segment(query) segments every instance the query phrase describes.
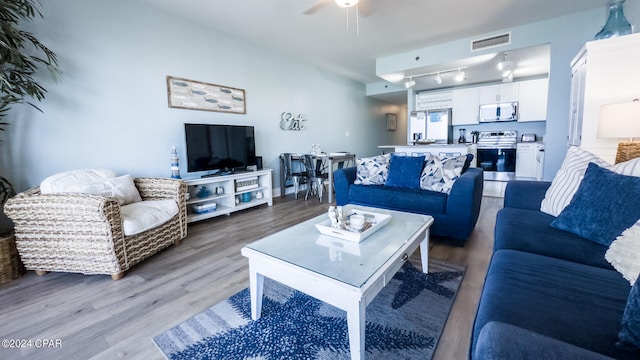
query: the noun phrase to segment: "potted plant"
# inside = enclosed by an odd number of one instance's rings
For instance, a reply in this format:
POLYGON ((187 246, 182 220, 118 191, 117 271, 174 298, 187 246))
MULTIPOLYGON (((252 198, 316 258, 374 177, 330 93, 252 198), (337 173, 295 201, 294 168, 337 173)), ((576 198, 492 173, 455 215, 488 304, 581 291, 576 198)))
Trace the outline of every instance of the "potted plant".
MULTIPOLYGON (((16 104, 27 104, 41 111, 34 103, 44 100, 47 90, 39 84, 36 75, 37 71, 42 68, 47 68, 55 79, 60 74, 57 58, 54 52, 41 43, 32 33, 21 29, 20 25, 33 20, 36 16, 43 17, 38 8, 42 4, 37 0, 8 0, 0 2, 0 131, 4 131, 4 126, 8 125, 6 118, 12 106, 16 104)), ((12 226, 2 211, 5 201, 14 194, 13 188, 7 179, 0 174, 0 235, 12 231, 12 226)))

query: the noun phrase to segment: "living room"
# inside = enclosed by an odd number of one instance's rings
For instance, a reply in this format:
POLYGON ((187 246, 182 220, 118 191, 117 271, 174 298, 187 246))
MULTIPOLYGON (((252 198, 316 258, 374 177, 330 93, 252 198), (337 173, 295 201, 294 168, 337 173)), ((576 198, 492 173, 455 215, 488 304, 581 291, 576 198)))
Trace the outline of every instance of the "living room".
MULTIPOLYGON (((234 29, 221 30, 154 6, 151 1, 96 1, 66 0, 42 3, 43 18, 26 27, 58 54, 62 76, 58 81, 41 76, 49 94, 38 106, 43 113, 29 107, 15 107, 1 136, 0 174, 8 177, 18 192, 34 187, 49 175, 73 169, 106 168, 137 177, 169 177, 169 151, 174 144, 178 148, 181 175, 187 176, 184 131, 184 123, 251 125, 256 128, 256 150, 266 168, 279 169, 279 154, 287 152, 308 152, 315 143, 325 151, 350 151, 360 157, 379 155, 379 144, 405 144, 410 106, 406 103, 388 103, 375 97, 398 85, 381 80, 365 84, 314 63, 306 62, 258 43, 234 37, 234 29), (167 107, 167 75, 242 89, 246 91, 246 114, 186 110, 167 107), (305 115, 304 131, 283 131, 279 125, 282 112, 305 115), (398 114, 397 131, 387 131, 386 113, 398 114)), ((260 236, 260 228, 288 219, 272 228, 279 229, 305 217, 321 214, 328 205, 289 199, 276 201, 275 207, 291 207, 287 210, 255 209, 189 227, 188 246, 171 248, 175 255, 162 254, 140 270, 147 279, 131 276, 113 283, 109 277, 53 274, 33 280, 30 273, 24 285, 10 285, 23 297, 45 297, 61 286, 67 291, 75 291, 87 284, 103 283, 104 292, 115 295, 124 280, 129 288, 152 278, 188 276, 187 292, 219 280, 223 286, 212 294, 197 290, 194 298, 183 297, 175 310, 186 318, 194 314, 186 309, 194 302, 201 306, 207 297, 211 305, 246 287, 248 274, 236 263, 245 261, 239 251, 242 241, 260 236), (181 263, 202 249, 221 254, 207 270, 216 272, 215 279, 183 272, 181 263), (220 234, 213 243, 207 243, 206 234, 225 227, 235 243, 228 245, 220 234), (289 211, 299 213, 288 218, 289 211)), ((551 180, 563 161, 566 151, 570 89, 570 61, 604 23, 606 1, 600 1, 598 7, 558 17, 501 29, 513 33, 512 49, 550 43, 551 59, 544 180, 551 180)), ((465 249, 436 245, 432 256, 466 263, 469 270, 487 268, 496 213, 502 199, 485 198, 478 226, 465 249)), ((469 56, 468 42, 486 33, 461 36, 451 35, 445 42, 378 58, 375 72, 385 73, 397 70, 397 63, 419 51, 427 63, 447 62, 469 56)), ((92 355, 97 358, 161 356, 146 348, 135 353, 135 341, 124 339, 135 331, 143 332, 148 323, 127 324, 127 332, 101 333, 98 322, 89 324, 71 323, 68 333, 77 335, 79 329, 90 328, 86 336, 104 336, 92 355), (111 343, 126 343, 125 350, 106 351, 111 343)), ((178 280, 170 288, 152 289, 157 283, 143 285, 145 289, 126 295, 140 307, 150 307, 182 290, 178 280)), ((56 327, 61 315, 48 312, 61 310, 42 301, 43 326, 56 327)), ((632 24, 640 23, 640 3, 627 0, 624 13, 632 24)), ((77 297, 91 296, 91 304, 78 303, 78 313, 86 306, 101 308, 114 305, 80 291, 77 297)), ((456 348, 456 334, 452 329, 441 343, 456 348)), ((12 313, 10 325, 20 323, 19 313, 12 313)), ((483 286, 480 280, 462 285, 468 288, 483 286)), ((477 297, 460 300, 477 306, 477 297)), ((56 328, 60 338, 66 336, 61 327, 56 328)), ((274 185, 280 180, 274 170, 274 185)), ((195 263, 204 264, 206 259, 196 259, 195 263)), ((123 323, 128 315, 118 314, 123 323)), ((449 358, 446 353, 436 358, 449 358)))

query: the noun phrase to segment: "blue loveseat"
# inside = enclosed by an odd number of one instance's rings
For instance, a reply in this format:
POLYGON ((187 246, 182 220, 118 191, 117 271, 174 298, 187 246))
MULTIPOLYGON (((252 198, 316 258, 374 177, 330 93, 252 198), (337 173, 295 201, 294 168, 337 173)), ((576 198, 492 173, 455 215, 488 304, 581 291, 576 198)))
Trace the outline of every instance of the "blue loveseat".
POLYGON ((381 185, 361 185, 355 184, 357 167, 338 169, 334 173, 334 184, 336 195, 336 205, 354 204, 430 215, 434 217, 434 223, 430 229, 430 234, 451 239, 455 245, 463 245, 465 240, 469 237, 475 226, 479 215, 483 188, 483 173, 481 168, 469 168, 456 180, 449 194, 429 190, 411 189, 381 185))
POLYGON ((621 321, 631 286, 605 259, 606 246, 548 225, 556 218, 538 210, 550 182, 511 181, 507 186, 504 201, 504 208, 499 211, 496 218, 494 252, 485 281, 473 329, 470 357, 477 360, 496 359, 604 359, 609 357, 619 359, 637 359, 636 355, 620 350, 615 346, 621 326, 621 321))

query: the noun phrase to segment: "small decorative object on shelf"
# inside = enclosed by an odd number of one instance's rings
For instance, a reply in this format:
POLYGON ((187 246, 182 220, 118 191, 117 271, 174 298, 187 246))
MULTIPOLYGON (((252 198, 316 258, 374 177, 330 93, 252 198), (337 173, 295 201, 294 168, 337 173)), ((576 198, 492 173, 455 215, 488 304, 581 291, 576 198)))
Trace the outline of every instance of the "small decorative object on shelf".
POLYGON ((609 3, 609 16, 603 28, 595 35, 594 39, 597 40, 620 36, 632 33, 632 28, 625 16, 623 12, 623 5, 625 0, 614 0, 609 3))
POLYGON ((177 179, 181 179, 179 168, 179 160, 176 147, 174 144, 171 149, 171 153, 170 160, 171 164, 170 166, 171 174, 171 178, 177 179))
POLYGON ((257 191, 255 196, 257 200, 258 199, 262 199, 264 197, 264 193, 261 191, 257 191))
POLYGON ((247 192, 242 194, 242 202, 250 202, 252 198, 252 196, 250 192, 247 192))
POLYGON ((200 198, 200 199, 208 197, 211 195, 211 191, 205 186, 200 186, 196 194, 196 197, 200 198))
POLYGON ((253 178, 237 180, 235 182, 236 191, 242 191, 252 189, 259 187, 258 177, 253 177, 253 178))

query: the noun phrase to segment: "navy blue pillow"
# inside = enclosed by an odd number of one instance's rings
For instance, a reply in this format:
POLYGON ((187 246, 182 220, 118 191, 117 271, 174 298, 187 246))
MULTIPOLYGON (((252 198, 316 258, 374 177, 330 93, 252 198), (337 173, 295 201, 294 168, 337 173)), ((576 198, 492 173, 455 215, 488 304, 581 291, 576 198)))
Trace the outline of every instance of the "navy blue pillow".
POLYGON ((622 329, 618 335, 619 340, 615 345, 620 349, 631 352, 637 355, 640 355, 640 277, 638 277, 629 295, 622 320, 622 329))
POLYGON ((640 177, 622 175, 603 168, 593 163, 589 163, 584 177, 570 203, 550 225, 555 228, 575 234, 603 245, 608 246, 626 229, 633 225, 640 217, 640 177))
POLYGON ((461 174, 463 174, 465 173, 467 169, 469 169, 471 163, 474 157, 474 155, 470 153, 465 155, 467 156, 466 157, 465 162, 462 169, 461 174))
POLYGON ((420 178, 422 170, 424 166, 425 156, 401 156, 393 155, 391 158, 386 183, 385 181, 385 186, 389 186, 414 189, 420 189, 420 178))

